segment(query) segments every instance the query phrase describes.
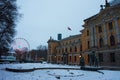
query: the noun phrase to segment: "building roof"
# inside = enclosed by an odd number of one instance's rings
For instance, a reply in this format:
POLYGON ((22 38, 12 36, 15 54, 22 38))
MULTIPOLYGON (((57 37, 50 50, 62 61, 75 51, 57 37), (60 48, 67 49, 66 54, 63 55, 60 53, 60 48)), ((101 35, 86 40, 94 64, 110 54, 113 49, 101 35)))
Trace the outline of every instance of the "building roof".
POLYGON ((78 35, 73 35, 65 38, 59 41, 69 40, 70 39, 76 38, 81 36, 81 34, 76 34, 78 35))
POLYGON ((50 39, 47 41, 47 43, 52 42, 58 42, 58 40, 50 39))
POLYGON ((120 4, 116 4, 116 5, 108 7, 99 12, 99 13, 92 16, 84 20, 84 22, 95 19, 105 12, 108 11, 113 10, 117 8, 120 8, 120 4))

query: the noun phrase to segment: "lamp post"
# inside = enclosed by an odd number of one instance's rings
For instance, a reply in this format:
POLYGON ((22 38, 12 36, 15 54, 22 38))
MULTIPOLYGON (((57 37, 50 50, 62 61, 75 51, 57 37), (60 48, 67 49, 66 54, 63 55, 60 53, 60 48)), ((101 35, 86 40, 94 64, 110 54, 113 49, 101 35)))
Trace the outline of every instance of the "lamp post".
POLYGON ((80 56, 80 66, 83 67, 85 66, 85 62, 84 57, 80 54, 79 58, 80 56))
POLYGON ((54 60, 55 64, 57 62, 56 55, 54 57, 55 62, 54 60))
POLYGON ((81 58, 81 55, 79 55, 79 58, 81 58))
POLYGON ((35 51, 36 55, 35 56, 35 61, 37 61, 37 51, 35 51))

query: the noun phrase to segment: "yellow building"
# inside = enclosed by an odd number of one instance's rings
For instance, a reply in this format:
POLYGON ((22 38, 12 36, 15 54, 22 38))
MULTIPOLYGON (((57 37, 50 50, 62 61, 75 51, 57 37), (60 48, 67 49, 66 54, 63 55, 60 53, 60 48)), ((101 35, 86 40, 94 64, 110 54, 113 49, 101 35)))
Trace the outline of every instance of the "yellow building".
POLYGON ((81 51, 81 45, 82 47, 81 40, 81 36, 79 33, 78 35, 70 36, 66 38, 58 40, 53 40, 51 37, 48 41, 48 62, 54 63, 69 64, 79 64, 80 53, 81 54, 82 54, 81 51))
POLYGON ((90 56, 93 51, 95 52, 95 55, 94 56, 98 59, 99 65, 106 66, 120 66, 120 4, 117 5, 104 7, 106 8, 105 9, 101 9, 101 11, 97 14, 85 20, 84 21, 84 26, 83 24, 84 29, 80 32, 82 32, 82 38, 83 52, 82 54, 84 55, 86 62, 87 65, 89 65, 90 61, 91 61, 90 56))
POLYGON ((111 6, 110 5, 106 0, 106 4, 104 9, 101 5, 101 9, 99 13, 89 18, 84 20, 84 26, 83 24, 84 29, 82 31, 81 29, 81 34, 72 36, 62 39, 61 38, 58 40, 53 40, 51 37, 48 41, 48 62, 55 63, 72 64, 79 64, 80 62, 80 57, 83 56, 85 61, 85 64, 88 65, 94 65, 96 60, 98 64, 102 66, 120 66, 120 4, 115 5, 111 6), (93 56, 94 58, 94 59, 90 57, 93 56))

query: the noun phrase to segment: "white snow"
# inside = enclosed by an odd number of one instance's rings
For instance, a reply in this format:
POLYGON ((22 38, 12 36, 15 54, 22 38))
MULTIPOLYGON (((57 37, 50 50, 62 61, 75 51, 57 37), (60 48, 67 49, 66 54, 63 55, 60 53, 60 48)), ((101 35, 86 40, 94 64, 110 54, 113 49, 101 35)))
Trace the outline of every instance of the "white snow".
POLYGON ((7 67, 8 68, 19 69, 17 68, 22 69, 26 69, 39 68, 51 68, 49 67, 53 68, 57 68, 55 67, 62 68, 79 68, 79 66, 72 66, 64 65, 58 64, 60 65, 54 64, 49 64, 35 63, 24 63, 20 64, 3 64, 5 65, 0 64, 0 68, 6 68, 7 67))
POLYGON ((120 80, 120 71, 103 70, 99 70, 104 73, 104 74, 93 71, 89 71, 77 70, 70 70, 52 69, 36 70, 32 72, 24 72, 22 73, 21 71, 21 73, 5 71, 4 69, 7 67, 12 68, 16 68, 14 69, 19 68, 25 69, 36 68, 50 68, 48 67, 53 68, 53 67, 57 68, 55 67, 62 68, 79 68, 79 66, 72 66, 64 65, 50 64, 34 63, 24 63, 20 64, 0 64, 0 80, 120 80), (60 77, 60 79, 59 79, 55 77, 60 77))

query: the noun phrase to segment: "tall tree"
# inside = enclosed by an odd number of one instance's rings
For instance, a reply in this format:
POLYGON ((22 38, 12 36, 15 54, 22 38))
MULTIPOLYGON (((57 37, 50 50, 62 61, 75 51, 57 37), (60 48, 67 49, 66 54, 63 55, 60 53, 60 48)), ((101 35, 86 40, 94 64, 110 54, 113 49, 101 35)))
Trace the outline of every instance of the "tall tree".
POLYGON ((9 52, 9 48, 13 38, 15 35, 15 30, 16 22, 18 17, 18 13, 17 8, 18 8, 16 4, 16 0, 0 0, 0 56, 5 53, 7 53, 8 50, 9 52))

